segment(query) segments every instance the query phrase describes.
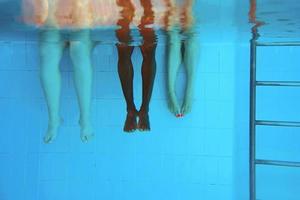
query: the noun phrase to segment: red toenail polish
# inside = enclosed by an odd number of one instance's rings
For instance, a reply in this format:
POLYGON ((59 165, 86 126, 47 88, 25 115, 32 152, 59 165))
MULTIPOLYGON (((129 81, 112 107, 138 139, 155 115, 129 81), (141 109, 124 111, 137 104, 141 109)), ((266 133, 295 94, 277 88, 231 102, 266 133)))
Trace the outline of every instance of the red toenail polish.
POLYGON ((180 114, 176 114, 176 117, 179 118, 180 116, 180 114))

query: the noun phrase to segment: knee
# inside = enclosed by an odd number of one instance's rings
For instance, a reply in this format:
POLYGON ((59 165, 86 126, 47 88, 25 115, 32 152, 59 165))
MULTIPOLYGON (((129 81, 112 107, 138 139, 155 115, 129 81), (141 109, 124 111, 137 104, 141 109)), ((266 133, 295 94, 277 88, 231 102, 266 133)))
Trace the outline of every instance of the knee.
POLYGON ((55 51, 55 48, 53 48, 50 42, 40 42, 39 51, 41 58, 49 57, 51 55, 49 54, 53 54, 51 52, 55 51))
POLYGON ((59 42, 41 41, 40 40, 39 47, 39 56, 41 68, 48 68, 53 67, 51 68, 56 68, 56 66, 54 66, 59 64, 59 61, 62 55, 63 48, 63 44, 59 42))
POLYGON ((93 46, 93 43, 90 41, 70 41, 70 53, 71 53, 77 56, 81 54, 85 54, 90 53, 93 46))
POLYGON ((75 47, 77 48, 71 48, 70 50, 70 54, 74 69, 75 72, 82 73, 86 73, 86 72, 91 70, 92 68, 90 50, 88 49, 86 49, 78 47, 79 48, 75 47))
POLYGON ((127 45, 119 44, 121 45, 117 45, 119 60, 121 60, 125 62, 126 61, 131 59, 132 51, 133 51, 133 47, 131 47, 127 45))
POLYGON ((72 60, 76 62, 81 62, 85 60, 90 60, 91 54, 92 45, 90 44, 85 43, 77 41, 75 42, 71 42, 70 45, 70 55, 72 60))
POLYGON ((151 56, 149 55, 153 56, 155 53, 156 48, 156 44, 151 42, 144 42, 144 43, 141 47, 141 51, 143 56, 147 56, 147 55, 151 56))

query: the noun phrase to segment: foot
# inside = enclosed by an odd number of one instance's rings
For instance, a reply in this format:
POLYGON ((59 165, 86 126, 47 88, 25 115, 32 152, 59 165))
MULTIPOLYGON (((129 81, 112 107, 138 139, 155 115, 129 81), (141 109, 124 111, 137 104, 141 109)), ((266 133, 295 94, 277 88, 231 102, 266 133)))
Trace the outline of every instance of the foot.
POLYGON ((192 108, 192 98, 186 98, 182 106, 181 111, 182 115, 184 115, 190 113, 192 108))
POLYGON ((173 113, 176 117, 181 114, 180 109, 180 107, 177 101, 178 100, 173 99, 175 98, 170 98, 168 102, 168 107, 171 113, 173 113))
POLYGON ((141 131, 150 131, 150 124, 148 112, 141 112, 140 110, 139 114, 138 129, 141 131))
POLYGON ((137 111, 135 110, 133 111, 128 111, 127 114, 126 119, 123 130, 126 132, 134 132, 137 128, 137 111))
POLYGON ((80 133, 80 137, 82 141, 82 142, 86 143, 92 140, 94 136, 94 134, 92 126, 90 122, 86 122, 84 123, 80 121, 79 122, 81 129, 80 133))
POLYGON ((61 120, 58 120, 54 122, 49 122, 47 131, 43 139, 44 143, 49 144, 51 143, 56 139, 59 127, 63 122, 62 118, 61 120))

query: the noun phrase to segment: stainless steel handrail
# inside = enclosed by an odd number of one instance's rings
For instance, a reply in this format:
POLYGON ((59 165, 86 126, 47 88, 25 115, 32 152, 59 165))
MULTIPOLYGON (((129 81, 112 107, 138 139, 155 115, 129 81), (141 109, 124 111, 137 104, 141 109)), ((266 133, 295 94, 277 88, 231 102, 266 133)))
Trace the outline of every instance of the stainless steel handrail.
POLYGON ((291 87, 300 87, 300 81, 256 81, 256 85, 259 86, 277 86, 282 87, 286 86, 291 87))
POLYGON ((285 161, 277 160, 268 160, 260 159, 256 159, 255 162, 256 164, 265 165, 281 166, 284 167, 300 167, 300 162, 285 161))
POLYGON ((257 69, 256 62, 257 46, 300 46, 300 42, 269 42, 265 43, 261 42, 256 42, 257 38, 254 33, 250 43, 250 109, 249 132, 249 150, 250 154, 249 159, 249 172, 250 196, 250 200, 256 200, 256 165, 268 165, 286 167, 300 167, 300 162, 285 161, 279 160, 274 160, 256 159, 256 126, 271 126, 294 127, 300 127, 300 122, 290 121, 282 121, 260 120, 256 120, 256 91, 257 87, 265 86, 278 87, 300 87, 300 81, 257 81, 257 75, 256 73, 257 69))
POLYGON ((297 41, 293 42, 256 42, 256 46, 265 46, 269 47, 274 46, 300 46, 300 40, 299 42, 297 41))
POLYGON ((255 123, 256 125, 267 126, 275 126, 290 127, 300 127, 300 122, 290 121, 274 121, 260 120, 256 120, 255 123))

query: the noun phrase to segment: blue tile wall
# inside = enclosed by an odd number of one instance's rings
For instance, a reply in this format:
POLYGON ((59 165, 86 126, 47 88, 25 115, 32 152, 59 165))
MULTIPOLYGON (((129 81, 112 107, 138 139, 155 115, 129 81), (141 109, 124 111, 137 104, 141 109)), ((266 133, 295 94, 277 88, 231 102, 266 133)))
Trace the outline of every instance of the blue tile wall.
MULTIPOLYGON (((233 200, 233 193, 234 107, 235 83, 234 66, 234 44, 225 44, 204 43, 201 47, 201 57, 197 74, 195 97, 193 112, 182 119, 175 118, 167 109, 165 82, 166 75, 164 45, 159 45, 157 51, 157 72, 150 112, 152 132, 146 133, 125 134, 122 130, 125 117, 125 105, 117 73, 117 53, 114 46, 100 45, 95 48, 93 54, 93 62, 95 67, 93 101, 93 121, 96 133, 95 140, 85 145, 79 140, 78 107, 72 77, 72 67, 67 51, 61 62, 63 84, 61 104, 61 114, 64 119, 58 138, 52 145, 42 144, 42 138, 47 125, 47 110, 38 75, 39 70, 38 43, 34 41, 24 41, 2 40, 0 44, 0 121, 2 130, 0 136, 0 200, 11 200, 27 199, 34 200, 62 199, 89 200, 103 199, 112 200, 142 199, 153 200, 161 199, 188 200, 200 199, 207 200, 233 200)), ((135 67, 135 98, 138 105, 141 101, 140 66, 142 60, 140 51, 136 48, 132 56, 135 67)), ((184 87, 181 83, 185 81, 185 71, 181 68, 178 78, 178 90, 180 96, 184 87)))
MULTIPOLYGON (((237 47, 235 86, 235 128, 233 145, 234 151, 233 161, 234 161, 233 171, 234 177, 233 185, 235 199, 249 199, 248 191, 249 185, 248 175, 249 171, 249 148, 248 144, 249 130, 249 68, 244 68, 249 65, 250 61, 249 57, 250 53, 250 48, 248 44, 241 44, 237 47)), ((265 81, 295 81, 299 80, 299 58, 300 47, 258 47, 257 62, 257 74, 258 80, 265 81)), ((273 87, 263 87, 257 89, 257 109, 256 118, 262 120, 299 121, 299 106, 298 102, 299 96, 299 89, 295 87, 291 88, 273 87)), ((300 151, 298 128, 262 127, 257 127, 257 158, 261 159, 265 159, 289 161, 299 161, 299 149, 300 151)), ((300 199, 299 194, 295 191, 299 184, 297 182, 299 174, 299 169, 276 167, 258 167, 257 180, 257 199, 300 199)))

